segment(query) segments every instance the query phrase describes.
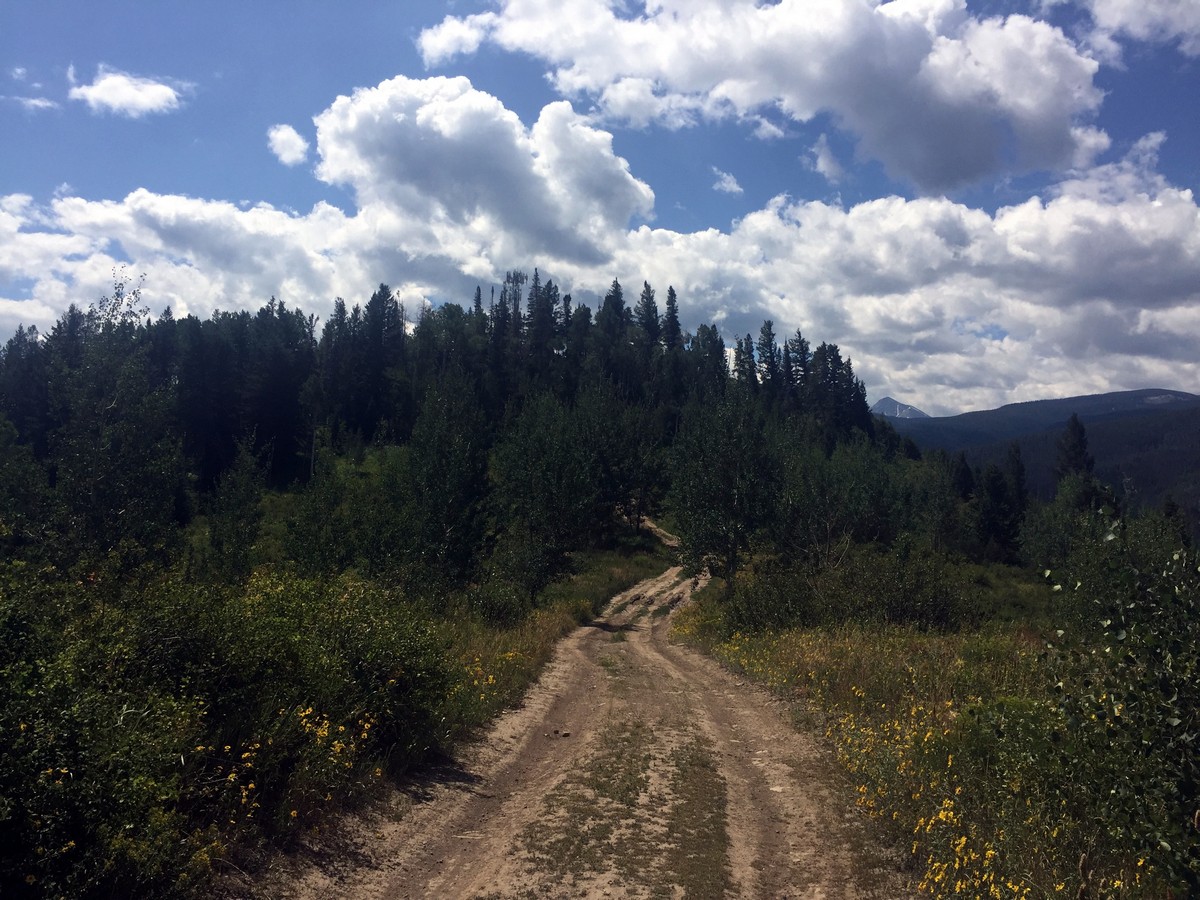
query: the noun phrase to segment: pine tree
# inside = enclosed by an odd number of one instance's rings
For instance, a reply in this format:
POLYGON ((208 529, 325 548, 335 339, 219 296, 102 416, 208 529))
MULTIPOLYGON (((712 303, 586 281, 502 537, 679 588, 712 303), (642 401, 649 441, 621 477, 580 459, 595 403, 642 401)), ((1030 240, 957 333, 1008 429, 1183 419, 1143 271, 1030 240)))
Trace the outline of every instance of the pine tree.
POLYGON ((526 338, 528 363, 530 372, 534 378, 540 380, 548 377, 554 356, 555 328, 555 307, 557 303, 557 289, 550 280, 542 285, 539 271, 535 269, 528 296, 526 338))
POLYGON ((609 290, 604 297, 599 311, 596 316, 595 323, 600 332, 603 339, 612 347, 623 339, 629 312, 625 304, 622 288, 618 280, 614 279, 609 290))
POLYGON ((1057 458, 1055 468, 1056 478, 1060 481, 1070 475, 1090 476, 1094 467, 1094 458, 1089 454, 1086 430, 1077 415, 1073 413, 1067 423, 1064 431, 1059 438, 1057 444, 1057 458))
POLYGON ((682 347, 682 333, 678 313, 677 297, 674 288, 669 286, 667 294, 665 313, 662 322, 662 339, 664 347, 669 351, 675 350, 682 347))
POLYGON ((1019 442, 1013 441, 1009 446, 1004 467, 1004 472, 1010 504, 1018 523, 1023 519, 1028 505, 1028 493, 1026 471, 1023 461, 1019 442))
POLYGON ((48 518, 49 493, 44 469, 38 464, 30 447, 18 442, 18 431, 0 411, 0 555, 4 557, 28 544, 33 545, 44 538, 45 525, 48 518))
POLYGON ((474 387, 457 366, 452 366, 445 377, 431 385, 413 428, 408 467, 410 503, 405 516, 413 546, 407 553, 420 577, 460 579, 469 573, 483 534, 483 514, 487 476, 486 428, 474 387))
POLYGON ((975 491, 975 476, 966 458, 965 451, 960 451, 950 463, 950 476, 953 489, 957 497, 963 501, 968 501, 975 491))
POLYGON ((560 310, 557 320, 557 324, 558 334, 565 339, 570 327, 573 315, 572 302, 572 295, 568 293, 562 296, 560 310))
POLYGON ((809 342, 803 336, 799 328, 794 335, 785 342, 791 365, 791 374, 789 383, 791 387, 790 393, 797 405, 803 405, 808 399, 811 386, 811 355, 809 342))
POLYGON ((118 280, 111 295, 92 307, 80 324, 78 357, 56 361, 51 397, 60 423, 50 440, 50 453, 55 475, 55 487, 64 517, 62 533, 69 536, 70 546, 62 548, 72 561, 98 560, 111 551, 119 551, 123 563, 135 564, 141 554, 158 554, 179 540, 177 511, 184 484, 183 458, 173 419, 173 398, 169 386, 153 384, 148 356, 149 345, 139 291, 118 280))
POLYGON ((783 395, 781 356, 771 320, 765 320, 762 326, 756 348, 758 372, 766 400, 770 405, 774 405, 782 399, 783 395))
POLYGON ((748 333, 744 338, 736 339, 734 352, 733 373, 738 383, 753 393, 757 392, 758 386, 758 376, 754 353, 754 344, 748 333))
POLYGON ((658 309, 655 299, 655 292, 648 282, 645 282, 634 313, 635 321, 644 336, 645 347, 648 349, 657 346, 662 332, 658 309))
POLYGON ((724 395, 729 378, 729 370, 725 343, 715 325, 700 324, 687 349, 689 368, 693 375, 692 380, 694 395, 698 400, 712 400, 724 395))
POLYGON ((980 478, 972 504, 975 516, 975 529, 977 538, 987 556, 1001 561, 1010 559, 1015 550, 1019 532, 1020 518, 1015 507, 1009 484, 1004 472, 993 463, 988 465, 980 478))
POLYGON ((796 399, 796 375, 791 353, 790 342, 786 340, 783 344, 780 359, 781 400, 785 411, 789 411, 794 407, 796 399))
POLYGON ((486 333, 487 325, 487 315, 483 308, 481 287, 477 285, 473 296, 471 316, 472 322, 472 327, 476 335, 481 336, 486 333))
POLYGON ((369 442, 376 437, 382 423, 389 419, 392 406, 387 373, 403 361, 406 338, 398 302, 388 285, 381 283, 365 305, 362 318, 362 370, 359 374, 358 390, 362 393, 363 418, 360 424, 363 438, 369 442))
POLYGON ((32 447, 35 457, 45 458, 50 427, 48 353, 49 341, 43 342, 36 327, 20 326, 0 351, 0 414, 7 415, 24 442, 32 447))

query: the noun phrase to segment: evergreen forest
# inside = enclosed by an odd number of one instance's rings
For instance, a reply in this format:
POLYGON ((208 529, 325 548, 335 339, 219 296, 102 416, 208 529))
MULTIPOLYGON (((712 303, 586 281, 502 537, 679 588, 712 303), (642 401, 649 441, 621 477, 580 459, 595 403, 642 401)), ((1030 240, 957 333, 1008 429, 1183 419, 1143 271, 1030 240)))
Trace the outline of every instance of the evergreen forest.
POLYGON ((680 298, 644 283, 634 297, 616 279, 593 311, 537 272, 509 271, 500 287, 467 301, 406 311, 385 283, 361 304, 336 300, 323 321, 272 298, 256 312, 217 312, 207 319, 152 313, 140 287, 118 273, 110 295, 68 311, 45 333, 22 326, 0 351, 0 897, 202 896, 223 873, 245 869, 460 742, 522 696, 563 634, 595 614, 615 592, 676 562, 712 581, 675 619, 678 636, 810 708, 853 781, 859 805, 910 856, 914 879, 930 896, 1191 896, 1200 890, 1200 580, 1190 529, 1178 507, 1134 511, 1096 477, 1085 430, 1076 417, 1063 424, 1053 499, 1032 499, 1016 444, 1003 461, 973 468, 964 455, 922 450, 868 410, 865 387, 838 346, 767 323, 727 342, 715 323, 681 328, 680 298), (663 547, 642 525, 649 517, 680 538, 678 550, 663 547))

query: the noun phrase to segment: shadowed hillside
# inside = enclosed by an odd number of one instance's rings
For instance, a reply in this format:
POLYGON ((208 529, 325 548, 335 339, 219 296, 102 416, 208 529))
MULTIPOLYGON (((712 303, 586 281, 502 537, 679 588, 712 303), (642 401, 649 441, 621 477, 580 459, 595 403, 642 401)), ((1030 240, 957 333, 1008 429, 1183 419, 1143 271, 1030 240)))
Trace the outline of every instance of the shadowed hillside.
POLYGON ((1095 474, 1138 507, 1158 508, 1170 496, 1186 511, 1194 527, 1200 520, 1200 415, 1200 396, 1178 391, 1149 389, 1007 405, 994 410, 971 412, 956 416, 921 419, 888 419, 898 433, 912 438, 923 449, 965 450, 972 467, 1002 462, 1013 440, 1019 443, 1031 493, 1044 499, 1054 495, 1056 443, 1069 416, 1076 413, 1087 429, 1089 448, 1096 461, 1095 474))

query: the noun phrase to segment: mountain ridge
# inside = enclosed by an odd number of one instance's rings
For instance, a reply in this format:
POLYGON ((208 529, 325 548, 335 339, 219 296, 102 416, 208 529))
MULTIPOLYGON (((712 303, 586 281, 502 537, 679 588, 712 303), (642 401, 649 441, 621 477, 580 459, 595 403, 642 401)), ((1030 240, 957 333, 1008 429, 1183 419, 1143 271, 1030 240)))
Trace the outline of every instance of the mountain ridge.
POLYGON ((1145 415, 1200 406, 1200 396, 1181 391, 1159 388, 1145 389, 1010 403, 993 409, 972 411, 944 417, 908 418, 887 417, 899 433, 912 438, 921 448, 957 450, 1013 439, 1063 425, 1075 413, 1084 424, 1115 418, 1145 415))
POLYGON ((994 409, 926 419, 887 418, 888 423, 900 434, 910 438, 923 451, 963 452, 972 467, 983 468, 992 463, 1002 465, 1013 443, 1020 447, 1030 492, 1044 500, 1053 497, 1056 486, 1055 468, 1058 438, 1072 413, 1084 424, 1097 477, 1109 484, 1133 507, 1159 507, 1169 498, 1181 506, 1194 526, 1200 522, 1200 396, 1167 389, 1146 389, 1010 404, 994 409))

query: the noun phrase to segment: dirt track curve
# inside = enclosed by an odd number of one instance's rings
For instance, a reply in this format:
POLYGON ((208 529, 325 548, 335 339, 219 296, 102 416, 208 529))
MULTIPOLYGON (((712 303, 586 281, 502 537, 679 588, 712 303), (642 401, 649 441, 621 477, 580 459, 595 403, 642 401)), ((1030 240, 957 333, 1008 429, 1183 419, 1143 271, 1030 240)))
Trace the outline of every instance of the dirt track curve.
POLYGON ((595 897, 895 898, 907 896, 895 865, 869 839, 824 746, 786 724, 786 706, 698 653, 668 641, 670 613, 690 596, 691 584, 674 568, 614 598, 602 617, 568 637, 522 706, 501 718, 482 742, 466 749, 464 758, 398 797, 393 809, 344 827, 338 841, 286 875, 279 873, 263 889, 274 898, 472 898, 595 897))

